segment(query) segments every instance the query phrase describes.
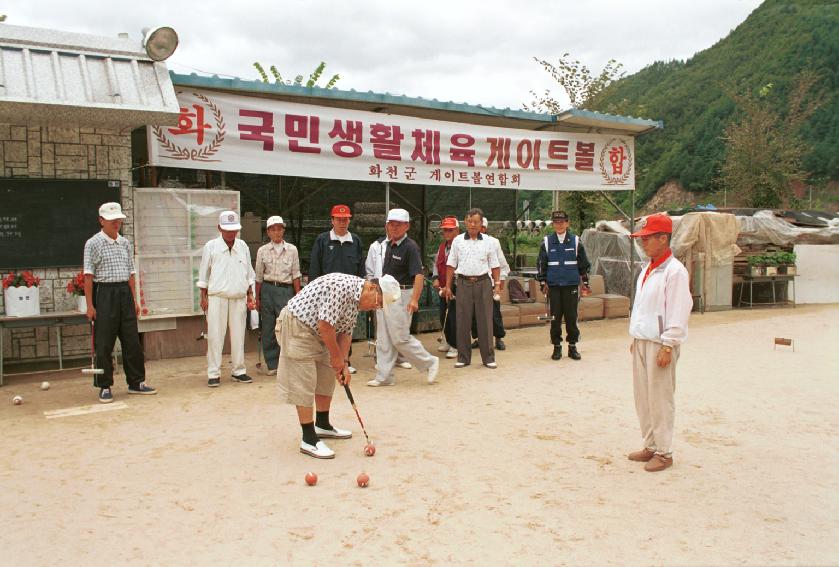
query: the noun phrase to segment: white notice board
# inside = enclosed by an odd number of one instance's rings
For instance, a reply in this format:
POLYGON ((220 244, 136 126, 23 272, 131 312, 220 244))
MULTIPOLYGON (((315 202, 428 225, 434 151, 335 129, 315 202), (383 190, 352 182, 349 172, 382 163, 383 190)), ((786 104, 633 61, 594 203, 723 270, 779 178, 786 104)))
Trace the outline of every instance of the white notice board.
POLYGON ((200 314, 200 295, 196 285, 203 247, 206 242, 218 236, 218 214, 224 210, 240 211, 239 191, 159 188, 136 188, 134 193, 135 251, 138 301, 141 307, 141 319, 187 316, 200 314))

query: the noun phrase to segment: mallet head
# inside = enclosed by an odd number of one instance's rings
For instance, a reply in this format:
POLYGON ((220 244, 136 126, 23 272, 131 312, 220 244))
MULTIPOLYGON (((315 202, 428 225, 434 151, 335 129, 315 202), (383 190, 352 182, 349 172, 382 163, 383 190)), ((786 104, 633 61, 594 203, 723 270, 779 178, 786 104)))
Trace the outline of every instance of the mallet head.
POLYGON ((91 368, 86 368, 81 370, 83 374, 95 375, 99 375, 104 374, 104 370, 103 369, 91 368))

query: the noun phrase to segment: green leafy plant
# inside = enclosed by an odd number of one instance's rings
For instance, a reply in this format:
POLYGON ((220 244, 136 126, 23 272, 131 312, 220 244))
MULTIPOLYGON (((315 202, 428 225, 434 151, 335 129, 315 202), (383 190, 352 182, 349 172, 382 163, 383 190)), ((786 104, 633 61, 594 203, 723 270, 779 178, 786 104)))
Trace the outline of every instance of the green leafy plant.
MULTIPOLYGON (((285 81, 275 65, 271 65, 269 69, 274 79, 274 84, 283 84, 291 86, 303 86, 303 74, 298 74, 293 81, 285 81)), ((321 62, 310 75, 305 85, 307 88, 318 87, 317 83, 321 77, 326 66, 326 62, 321 62)), ((263 66, 257 61, 252 64, 259 74, 261 80, 265 83, 270 83, 270 79, 263 66)), ((328 89, 334 88, 335 85, 340 78, 340 75, 334 74, 323 88, 328 89)))

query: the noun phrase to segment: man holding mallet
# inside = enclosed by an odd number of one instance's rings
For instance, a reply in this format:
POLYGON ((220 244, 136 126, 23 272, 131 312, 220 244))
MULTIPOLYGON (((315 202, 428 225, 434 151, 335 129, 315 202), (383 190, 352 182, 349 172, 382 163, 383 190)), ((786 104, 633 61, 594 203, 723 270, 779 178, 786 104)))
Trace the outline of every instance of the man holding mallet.
POLYGON ((340 273, 331 273, 320 277, 311 282, 289 301, 278 317, 275 330, 280 348, 280 354, 277 374, 281 400, 295 406, 302 431, 300 451, 312 457, 324 459, 334 458, 335 454, 321 439, 326 438, 346 439, 352 437, 352 432, 332 426, 329 415, 335 384, 348 384, 350 380, 347 359, 358 312, 377 309, 400 300, 401 294, 399 284, 391 277, 385 276, 378 282, 340 273))
POLYGON ((95 367, 103 372, 94 371, 94 386, 100 389, 98 398, 101 403, 112 403, 113 369, 112 354, 116 338, 119 337, 123 354, 123 365, 130 394, 154 395, 158 392, 145 384, 144 358, 138 332, 137 319, 139 312, 135 290, 135 272, 132 244, 119 233, 125 216, 119 203, 104 203, 99 210, 99 223, 103 230, 87 240, 84 249, 83 269, 87 314, 94 337, 95 367))

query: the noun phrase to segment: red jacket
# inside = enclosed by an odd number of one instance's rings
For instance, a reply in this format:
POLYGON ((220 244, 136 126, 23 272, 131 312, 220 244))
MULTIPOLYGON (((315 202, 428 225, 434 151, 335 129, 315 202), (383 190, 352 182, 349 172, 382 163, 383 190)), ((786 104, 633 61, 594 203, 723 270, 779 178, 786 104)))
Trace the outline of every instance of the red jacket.
POLYGON ((435 262, 440 283, 440 287, 445 287, 447 284, 447 264, 446 264, 448 255, 445 250, 446 246, 449 242, 444 240, 439 247, 435 262))

